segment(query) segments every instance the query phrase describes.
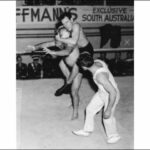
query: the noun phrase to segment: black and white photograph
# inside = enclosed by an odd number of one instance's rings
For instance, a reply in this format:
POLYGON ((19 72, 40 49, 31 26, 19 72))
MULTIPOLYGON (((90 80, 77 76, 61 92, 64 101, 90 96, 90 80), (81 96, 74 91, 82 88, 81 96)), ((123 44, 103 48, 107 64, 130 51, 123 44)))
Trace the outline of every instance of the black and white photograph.
POLYGON ((16 117, 17 149, 134 149, 134 0, 16 0, 16 79, 16 117))

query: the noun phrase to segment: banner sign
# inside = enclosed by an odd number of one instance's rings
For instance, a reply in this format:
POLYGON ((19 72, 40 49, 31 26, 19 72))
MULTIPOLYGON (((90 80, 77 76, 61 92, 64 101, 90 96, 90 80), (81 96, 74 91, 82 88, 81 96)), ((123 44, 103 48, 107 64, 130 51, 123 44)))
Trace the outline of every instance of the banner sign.
POLYGON ((57 20, 58 17, 64 12, 68 12, 68 11, 72 13, 74 18, 75 19, 80 23, 133 23, 134 19, 134 10, 132 6, 110 6, 112 7, 106 6, 27 6, 21 6, 16 8, 16 14, 17 24, 39 24, 39 23, 43 24, 47 24, 47 23, 51 24, 55 24, 57 20))

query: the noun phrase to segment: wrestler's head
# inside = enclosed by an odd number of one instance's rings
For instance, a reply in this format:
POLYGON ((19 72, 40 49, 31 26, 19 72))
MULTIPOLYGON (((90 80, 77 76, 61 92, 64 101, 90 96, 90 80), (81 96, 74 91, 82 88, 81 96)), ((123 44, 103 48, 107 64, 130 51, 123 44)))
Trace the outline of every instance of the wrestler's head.
MULTIPOLYGON (((60 37, 61 38, 66 39, 70 37, 70 32, 61 24, 57 24, 56 31, 56 36, 59 35, 60 37)), ((63 49, 67 46, 70 46, 67 44, 63 43, 60 41, 56 40, 56 45, 62 49, 63 49)))
POLYGON ((71 31, 73 26, 73 20, 74 22, 73 17, 73 15, 69 12, 64 12, 59 18, 59 20, 68 31, 71 31))
POLYGON ((64 27, 60 27, 62 28, 58 29, 58 33, 60 37, 60 38, 64 38, 65 39, 70 37, 70 32, 66 29, 64 27))
POLYGON ((77 65, 81 68, 85 70, 86 70, 91 67, 94 63, 94 60, 92 56, 88 53, 82 53, 84 54, 80 54, 80 56, 77 61, 77 65))
MULTIPOLYGON (((69 38, 70 34, 70 32, 69 32, 64 28, 62 24, 58 23, 56 25, 55 35, 57 36, 58 34, 60 37, 61 38, 69 38)), ((62 43, 61 41, 55 40, 56 44, 56 46, 60 48, 60 49, 64 49, 64 48, 66 44, 62 43)))

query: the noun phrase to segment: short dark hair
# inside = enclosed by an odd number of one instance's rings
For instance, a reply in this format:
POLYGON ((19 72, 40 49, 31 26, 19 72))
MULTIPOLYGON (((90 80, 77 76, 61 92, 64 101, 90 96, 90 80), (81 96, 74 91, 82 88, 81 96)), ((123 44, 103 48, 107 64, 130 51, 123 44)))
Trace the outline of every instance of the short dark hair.
POLYGON ((83 53, 82 55, 81 53, 77 61, 77 65, 80 67, 90 67, 94 64, 94 60, 92 56, 88 53, 83 53))
POLYGON ((58 29, 63 26, 61 22, 60 21, 56 23, 55 26, 55 35, 58 34, 58 29))
POLYGON ((61 26, 57 29, 56 34, 57 34, 62 30, 68 30, 63 26, 61 26))
POLYGON ((63 15, 62 13, 58 19, 60 21, 61 21, 66 17, 68 17, 70 20, 72 16, 73 15, 69 12, 64 12, 63 15))
POLYGON ((64 25, 59 21, 55 24, 55 26, 56 30, 62 26, 64 25))

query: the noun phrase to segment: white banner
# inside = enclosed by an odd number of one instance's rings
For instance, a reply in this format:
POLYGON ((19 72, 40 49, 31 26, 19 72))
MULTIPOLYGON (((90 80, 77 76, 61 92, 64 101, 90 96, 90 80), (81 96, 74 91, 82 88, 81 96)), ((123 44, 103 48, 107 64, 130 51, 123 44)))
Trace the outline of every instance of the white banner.
POLYGON ((17 24, 37 24, 42 23, 40 24, 45 24, 49 23, 52 24, 56 23, 57 19, 62 13, 66 11, 70 11, 73 15, 74 18, 80 23, 133 23, 134 19, 134 10, 132 6, 111 6, 113 7, 103 6, 35 6, 31 7, 24 6, 26 7, 21 6, 16 8, 16 14, 17 24))

